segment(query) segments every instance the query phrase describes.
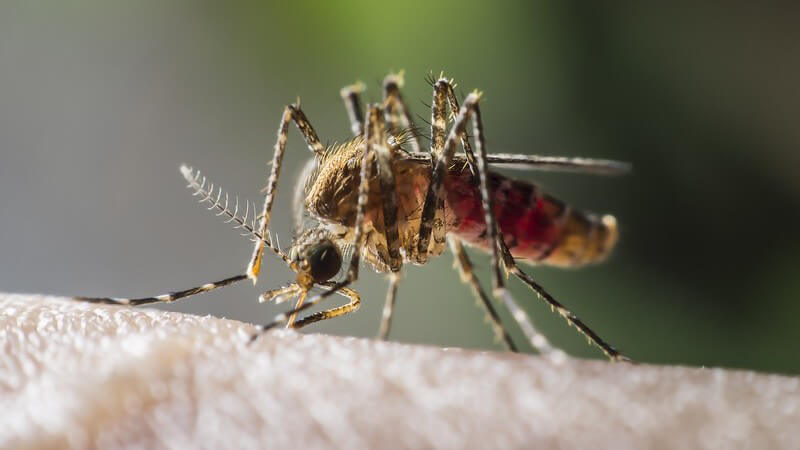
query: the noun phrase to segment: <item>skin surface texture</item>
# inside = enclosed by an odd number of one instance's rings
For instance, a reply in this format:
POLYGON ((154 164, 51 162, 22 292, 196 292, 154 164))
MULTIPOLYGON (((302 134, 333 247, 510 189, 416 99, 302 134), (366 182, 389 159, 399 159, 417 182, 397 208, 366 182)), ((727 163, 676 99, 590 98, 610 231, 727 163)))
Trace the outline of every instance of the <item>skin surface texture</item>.
POLYGON ((45 296, 0 294, 0 405, 0 448, 349 448, 599 448, 632 449, 687 448, 800 448, 800 378, 730 370, 642 365, 568 359, 558 364, 530 355, 459 350, 283 331, 271 332, 247 346, 253 326, 229 320, 125 307, 87 304, 45 296))

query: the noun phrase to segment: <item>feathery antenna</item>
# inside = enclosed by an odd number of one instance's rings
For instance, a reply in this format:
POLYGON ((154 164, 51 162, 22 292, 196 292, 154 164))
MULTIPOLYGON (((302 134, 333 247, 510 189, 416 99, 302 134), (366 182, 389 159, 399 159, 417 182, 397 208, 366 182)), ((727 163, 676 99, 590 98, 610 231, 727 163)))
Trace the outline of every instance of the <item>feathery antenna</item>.
POLYGON ((242 236, 247 236, 255 242, 260 240, 286 263, 291 264, 288 256, 277 246, 273 244, 273 240, 268 230, 267 235, 263 235, 256 230, 257 212, 256 204, 245 199, 245 212, 240 215, 240 201, 238 195, 233 198, 233 209, 230 208, 230 195, 223 190, 221 186, 216 186, 201 173, 186 165, 181 165, 180 170, 183 176, 188 183, 187 187, 193 191, 193 196, 199 197, 198 203, 208 204, 207 210, 217 210, 217 216, 227 216, 225 223, 235 223, 234 228, 243 230, 242 236))

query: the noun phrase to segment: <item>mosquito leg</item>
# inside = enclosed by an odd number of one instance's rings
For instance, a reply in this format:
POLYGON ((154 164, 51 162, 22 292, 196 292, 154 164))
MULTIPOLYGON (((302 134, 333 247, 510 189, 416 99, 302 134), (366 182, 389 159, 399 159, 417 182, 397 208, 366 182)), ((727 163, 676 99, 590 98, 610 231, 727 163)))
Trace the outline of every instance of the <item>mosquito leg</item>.
POLYGON ((504 261, 507 268, 512 273, 530 288, 556 312, 566 319, 569 324, 573 326, 589 340, 590 344, 594 344, 604 352, 609 359, 615 362, 632 362, 632 360, 621 353, 612 346, 606 342, 586 325, 573 313, 559 302, 530 276, 519 268, 510 252, 504 243, 500 243, 503 253, 504 261))
POLYGON ((489 298, 481 286, 479 281, 474 273, 472 264, 459 239, 453 236, 448 236, 448 240, 451 250, 454 255, 454 266, 459 272, 461 281, 469 285, 475 298, 478 300, 478 305, 482 307, 485 313, 487 319, 498 341, 502 342, 507 351, 517 352, 518 350, 501 320, 489 298))
POLYGON ((313 323, 341 316, 358 310, 360 306, 360 295, 355 291, 346 287, 342 287, 337 292, 337 293, 346 297, 350 300, 347 304, 312 314, 295 322, 291 328, 300 328, 313 323))
MULTIPOLYGON (((486 152, 484 140, 482 118, 476 97, 476 101, 470 103, 466 102, 462 111, 468 110, 472 110, 473 132, 476 145, 477 154, 477 169, 479 182, 479 186, 484 214, 487 236, 487 241, 490 243, 498 242, 499 234, 494 213, 493 198, 490 194, 488 187, 488 164, 486 161, 486 152)), ((496 292, 495 296, 501 298, 503 294, 497 294, 505 289, 503 279, 500 270, 500 262, 498 248, 497 244, 490 244, 491 248, 491 255, 493 288, 496 292)), ((469 95, 468 99, 477 95, 474 93, 469 95)))
MULTIPOLYGON (((482 125, 478 103, 481 95, 474 91, 465 100, 455 120, 442 150, 434 162, 431 179, 422 213, 418 251, 422 253, 427 249, 431 231, 434 227, 434 212, 443 200, 443 182, 454 153, 457 140, 463 137, 468 119, 472 116, 477 150, 477 169, 482 201, 484 207, 487 238, 489 242, 498 242, 498 232, 492 206, 492 198, 489 196, 485 150, 482 125)), ((553 357, 563 353, 553 349, 544 336, 538 333, 524 314, 518 314, 520 310, 507 293, 500 272, 498 245, 491 245, 493 276, 493 291, 496 297, 503 300, 511 309, 512 314, 536 349, 553 357)), ((440 79, 437 84, 446 95, 448 85, 447 80, 440 79)))
POLYGON ((402 267, 403 260, 400 251, 401 242, 399 235, 395 179, 392 164, 394 156, 392 148, 387 145, 385 127, 379 107, 373 105, 370 109, 368 116, 369 120, 368 125, 370 129, 367 134, 370 138, 370 143, 374 146, 377 159, 377 166, 382 198, 384 235, 386 239, 387 247, 385 259, 391 272, 389 279, 389 287, 378 336, 382 339, 387 339, 389 334, 399 278, 398 274, 402 267))
MULTIPOLYGON (((365 138, 364 149, 360 166, 360 179, 354 228, 354 238, 353 242, 355 250, 352 256, 348 273, 348 281, 353 282, 357 279, 360 259, 360 252, 363 243, 364 229, 364 223, 369 193, 370 177, 374 171, 375 161, 374 149, 372 145, 373 140, 372 133, 379 130, 377 127, 367 126, 365 130, 365 138)), ((367 117, 368 124, 373 122, 371 117, 367 117)))
POLYGON ((551 345, 544 335, 536 330, 527 314, 519 307, 505 286, 504 279, 501 274, 499 253, 501 245, 507 251, 501 234, 497 226, 493 204, 493 198, 489 191, 488 184, 488 167, 481 113, 477 101, 469 103, 469 99, 477 95, 474 93, 469 96, 462 109, 467 108, 472 111, 473 133, 475 141, 477 154, 477 168, 482 205, 484 212, 484 220, 486 225, 487 241, 490 242, 491 254, 493 295, 503 302, 510 311, 533 347, 543 355, 554 361, 563 360, 565 354, 551 345))
MULTIPOLYGON (((308 290, 303 289, 298 283, 291 283, 293 284, 276 289, 269 290, 263 293, 259 298, 259 303, 263 303, 271 300, 275 300, 275 303, 281 303, 290 298, 297 296, 298 298, 295 305, 295 309, 303 304, 307 296, 308 290)), ((292 328, 296 318, 296 314, 291 314, 286 323, 286 328, 292 328)))
POLYGON ((448 136, 442 148, 438 150, 439 133, 443 131, 446 121, 443 108, 446 98, 447 80, 440 79, 434 86, 434 104, 432 108, 432 168, 431 179, 425 199, 420 220, 419 237, 417 251, 418 263, 423 263, 427 260, 432 230, 434 230, 434 247, 444 246, 445 240, 444 236, 445 228, 441 215, 444 201, 444 181, 456 148, 456 142, 463 134, 472 109, 477 107, 480 95, 475 92, 469 95, 460 109, 448 136))
MULTIPOLYGON (((433 95, 431 107, 431 144, 430 153, 432 172, 431 178, 424 204, 419 227, 417 250, 411 255, 417 264, 423 264, 427 261, 429 254, 436 255, 441 253, 445 244, 444 231, 443 204, 444 200, 441 190, 446 172, 455 151, 454 138, 452 143, 448 148, 449 138, 446 142, 447 110, 447 92, 451 82, 441 77, 436 81, 430 80, 433 87, 433 95), (434 249, 429 248, 432 229, 434 234, 434 249)), ((460 122, 460 131, 456 130, 458 124, 454 124, 450 137, 460 136, 463 131, 466 119, 460 122)))
POLYGON ((259 296, 259 303, 264 303, 273 300, 277 303, 281 303, 292 297, 296 296, 303 292, 301 287, 295 283, 275 289, 268 290, 259 296))
POLYGON ((494 216, 493 199, 488 188, 488 166, 481 115, 477 102, 468 104, 469 98, 476 94, 471 94, 463 108, 470 108, 473 112, 473 133, 475 137, 477 156, 477 164, 483 208, 485 215, 488 242, 495 244, 491 246, 492 251, 493 285, 495 296, 502 299, 533 345, 542 352, 554 357, 558 351, 554 349, 541 334, 536 331, 527 315, 516 303, 506 288, 500 270, 499 254, 502 250, 503 261, 507 269, 513 273, 532 289, 553 308, 597 346, 613 361, 619 361, 628 360, 585 325, 570 311, 558 302, 546 291, 517 266, 500 233, 494 216))
POLYGON ((363 132, 363 125, 364 123, 360 99, 360 94, 364 92, 365 88, 364 84, 360 82, 355 83, 345 87, 340 90, 340 94, 345 104, 351 126, 351 129, 354 136, 360 136, 363 132))
POLYGON ((431 146, 430 151, 435 159, 442 151, 445 145, 447 118, 446 104, 447 92, 449 81, 441 77, 437 81, 433 82, 432 78, 433 94, 431 108, 431 146))
MULTIPOLYGON (((474 179, 474 175, 476 174, 477 168, 476 160, 467 136, 465 133, 460 136, 462 148, 463 148, 467 159, 467 162, 473 175, 473 182, 477 185, 478 181, 474 179)), ((440 83, 446 83, 446 88, 445 92, 450 109, 451 115, 454 120, 456 112, 460 110, 459 103, 454 92, 454 86, 451 81, 444 80, 440 80, 440 83)))
MULTIPOLYGON (((260 327, 260 331, 250 337, 251 342, 268 330, 287 322, 291 316, 314 306, 328 297, 335 293, 343 292, 352 293, 348 286, 357 280, 364 234, 364 221, 366 214, 366 207, 369 195, 369 181, 375 165, 374 149, 371 144, 373 127, 366 127, 366 136, 360 169, 360 177, 353 242, 355 250, 351 258, 346 279, 336 283, 329 284, 330 289, 314 297, 290 311, 277 315, 272 322, 260 327)), ((331 314, 329 310, 324 312, 314 322, 328 318, 325 313, 331 314)), ((295 327, 305 325, 305 318, 295 323, 295 327)), ((341 315, 354 309, 350 309, 336 314, 341 315)), ((351 304, 359 302, 351 299, 351 304)), ((371 123, 369 116, 366 123, 371 123)))
POLYGON ((75 300, 92 303, 134 306, 163 302, 171 302, 194 295, 207 292, 219 288, 247 279, 247 275, 243 274, 188 289, 150 297, 136 298, 114 298, 92 297, 73 297, 75 300))
POLYGON ((388 339, 389 334, 391 330, 391 326, 399 278, 397 274, 393 273, 389 275, 389 286, 387 292, 386 300, 382 314, 382 318, 378 334, 378 338, 384 340, 388 339))
POLYGON ((387 264, 392 272, 397 272, 401 269, 403 260, 399 250, 401 245, 398 226, 398 213, 395 182, 392 164, 394 158, 393 149, 387 145, 385 125, 379 106, 372 105, 368 112, 368 129, 367 134, 370 140, 370 144, 374 151, 377 161, 376 167, 381 191, 383 219, 383 225, 388 256, 387 264))
MULTIPOLYGON (((264 203, 261 215, 259 217, 258 231, 262 236, 266 235, 269 226, 271 209, 277 189, 277 185, 281 167, 287 139, 289 122, 294 121, 297 127, 303 135, 310 150, 317 155, 324 154, 324 148, 310 123, 300 108, 299 103, 286 106, 282 115, 277 135, 277 140, 274 147, 275 151, 271 165, 271 170, 267 184, 264 203)), ((265 242, 261 240, 256 242, 252 256, 247 268, 247 276, 255 283, 260 272, 265 242)))
MULTIPOLYGON (((454 84, 452 78, 451 80, 441 77, 435 84, 435 95, 441 104, 440 98, 444 95, 450 113, 446 115, 450 119, 455 120, 457 112, 460 110, 459 103, 454 92, 454 84)), ((476 167, 475 158, 466 132, 462 132, 459 136, 462 147, 466 155, 466 162, 472 175, 471 182, 477 188, 479 182, 476 176, 476 167)), ((432 231, 434 241, 434 245, 428 252, 433 255, 438 255, 442 253, 444 249, 444 236, 446 231, 443 226, 435 226, 432 231)), ((443 199, 441 199, 434 218, 434 222, 443 220, 443 199)), ((442 110, 440 105, 439 110, 436 115, 440 115, 442 110)))
POLYGON ((400 89, 402 88, 404 83, 403 73, 402 71, 396 74, 390 74, 385 77, 383 83, 383 103, 385 119, 389 126, 389 131, 396 136, 404 130, 408 130, 410 134, 407 137, 407 141, 410 145, 413 152, 419 152, 421 148, 415 130, 415 126, 411 117, 407 106, 403 99, 400 89))
MULTIPOLYGON (((439 169, 446 172, 455 151, 454 145, 445 140, 445 132, 448 116, 456 122, 458 118, 456 114, 461 110, 454 92, 454 83, 440 75, 439 79, 435 81, 431 80, 434 89, 433 96, 431 118, 431 137, 432 144, 431 151, 433 160, 432 164, 434 172, 438 164, 437 157, 447 162, 439 169), (449 115, 446 108, 449 107, 449 115), (444 155, 446 149, 448 154, 444 155)), ((427 259, 428 254, 435 255, 441 254, 445 245, 445 231, 443 213, 444 198, 440 195, 437 203, 433 212, 423 210, 422 223, 420 227, 420 238, 418 248, 417 262, 424 263, 427 259), (434 243, 433 248, 428 248, 430 234, 433 233, 434 243), (427 230, 426 223, 431 223, 432 231, 427 230)), ((472 174, 476 174, 475 158, 465 130, 466 119, 459 125, 454 123, 449 140, 458 137, 467 157, 467 162, 472 174)), ((438 181, 439 189, 443 183, 443 177, 438 181)), ((473 176, 473 182, 477 187, 478 181, 473 176)), ((431 195, 430 187, 427 195, 431 195)), ((467 115, 470 111, 466 109, 467 115)))
MULTIPOLYGON (((307 297, 307 291, 302 291, 295 304, 295 309, 301 306, 305 301, 307 297)), ((297 314, 292 314, 294 315, 290 315, 285 326, 288 328, 292 328, 297 318, 297 314)))
MULTIPOLYGON (((193 190, 193 195, 200 197, 200 202, 210 205, 208 209, 218 210, 217 216, 227 216, 226 222, 235 222, 235 228, 241 228, 254 240, 267 247, 286 262, 290 263, 288 257, 274 245, 269 237, 262 234, 254 229, 254 222, 249 220, 250 203, 246 202, 247 206, 244 214, 240 214, 238 197, 235 197, 235 206, 229 209, 229 196, 219 187, 215 188, 201 173, 186 166, 181 166, 181 172, 188 183, 188 187, 193 190)), ((162 302, 170 302, 230 285, 248 278, 248 274, 241 274, 221 280, 205 284, 188 289, 151 297, 135 298, 85 297, 72 297, 76 300, 93 303, 124 305, 134 306, 162 302)))
MULTIPOLYGON (((431 107, 430 133, 431 139, 430 155, 432 171, 436 172, 438 166, 440 182, 435 187, 433 181, 429 186, 421 218, 418 245, 415 259, 418 264, 423 264, 427 261, 429 254, 438 254, 444 249, 445 241, 442 230, 436 230, 434 224, 443 225, 443 196, 437 191, 443 183, 444 176, 455 149, 454 147, 448 152, 449 156, 445 154, 447 118, 447 92, 449 85, 449 81, 443 78, 443 74, 440 74, 439 79, 434 81, 432 74, 429 80, 433 88, 431 107), (432 228, 434 228, 434 247, 433 251, 429 248, 429 244, 432 228), (444 159, 447 163, 443 164, 444 159)), ((434 176, 432 172, 432 181, 434 176)))

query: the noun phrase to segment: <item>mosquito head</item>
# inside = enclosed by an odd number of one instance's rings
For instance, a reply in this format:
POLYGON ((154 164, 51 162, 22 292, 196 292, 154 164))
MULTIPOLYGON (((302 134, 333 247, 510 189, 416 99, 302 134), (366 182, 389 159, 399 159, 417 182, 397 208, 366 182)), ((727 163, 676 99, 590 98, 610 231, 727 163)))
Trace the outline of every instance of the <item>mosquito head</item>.
POLYGON ((338 247, 322 232, 311 230, 300 235, 295 242, 290 250, 289 257, 298 272, 298 281, 302 284, 312 283, 321 284, 336 276, 342 265, 342 256, 338 247))

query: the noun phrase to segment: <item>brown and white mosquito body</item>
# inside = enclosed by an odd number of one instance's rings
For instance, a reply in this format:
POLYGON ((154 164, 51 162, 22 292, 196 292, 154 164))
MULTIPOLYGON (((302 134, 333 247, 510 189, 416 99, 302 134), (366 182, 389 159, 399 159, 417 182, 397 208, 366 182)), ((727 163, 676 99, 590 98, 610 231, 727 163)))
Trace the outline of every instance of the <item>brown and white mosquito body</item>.
POLYGON ((491 255, 493 296, 507 307, 534 348, 551 357, 563 357, 534 326, 505 287, 504 271, 516 276, 614 361, 627 360, 547 292, 516 264, 515 258, 523 258, 532 263, 572 267, 603 260, 609 254, 617 239, 616 220, 610 215, 598 216, 573 209, 529 183, 514 180, 488 170, 491 163, 513 168, 615 174, 629 171, 629 165, 613 161, 528 155, 487 154, 479 102, 481 94, 473 91, 459 106, 451 79, 429 79, 433 88, 430 152, 422 152, 411 116, 401 95, 402 75, 388 75, 383 84, 383 102, 369 105, 364 117, 360 100, 361 83, 341 90, 354 137, 341 145, 323 146, 298 103, 286 106, 282 115, 261 213, 248 203, 243 208, 195 171, 184 166, 180 169, 196 196, 233 222, 256 242, 246 273, 194 288, 154 297, 132 299, 79 297, 84 301, 131 305, 173 301, 247 279, 255 283, 262 268, 264 251, 268 249, 282 259, 297 275, 294 283, 263 293, 261 301, 297 298, 295 307, 261 328, 262 332, 280 325, 296 328, 358 310, 361 296, 350 286, 357 280, 362 258, 377 272, 389 274, 389 286, 379 334, 382 339, 389 335, 400 271, 405 263, 424 265, 430 257, 441 255, 448 243, 463 282, 467 283, 487 314, 495 332, 509 350, 517 349, 476 277, 462 243, 481 248, 491 255), (295 122, 313 156, 295 187, 295 214, 298 231, 288 253, 283 252, 268 232, 290 123, 295 122), (297 319, 297 315, 335 293, 348 298, 348 303, 297 319), (325 290, 309 297, 314 286, 325 290), (465 129, 471 120, 472 140, 465 129), (455 153, 459 145, 464 153, 455 153))

